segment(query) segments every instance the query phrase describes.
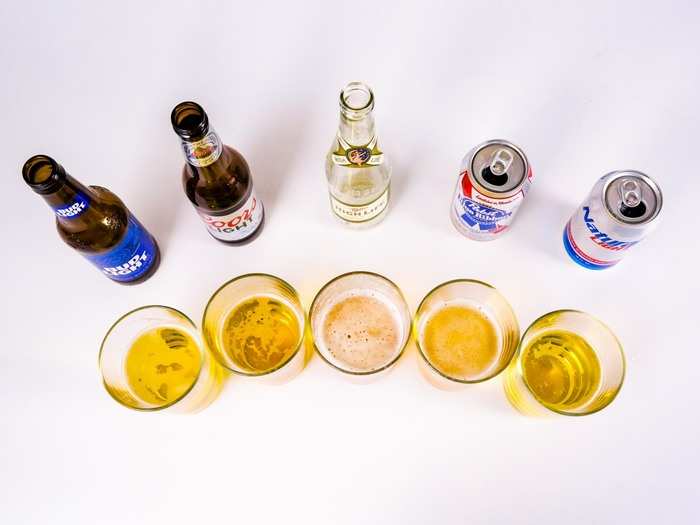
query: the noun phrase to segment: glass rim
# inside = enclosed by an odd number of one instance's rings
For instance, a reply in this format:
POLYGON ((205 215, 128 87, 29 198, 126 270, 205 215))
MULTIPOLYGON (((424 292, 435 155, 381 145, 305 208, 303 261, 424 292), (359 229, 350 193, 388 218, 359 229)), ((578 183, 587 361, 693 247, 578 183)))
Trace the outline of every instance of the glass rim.
POLYGON ((311 333, 313 346, 316 354, 320 356, 325 362, 337 370, 349 375, 356 376, 369 376, 386 370, 395 364, 401 357, 404 353, 411 339, 413 328, 413 321, 411 317, 411 313, 405 298, 400 288, 390 279, 378 273, 369 271, 358 270, 348 272, 338 275, 327 282, 318 290, 309 308, 309 329, 311 333), (317 345, 311 320, 312 313, 319 297, 328 287, 338 280, 355 275, 366 275, 379 278, 387 282, 398 294, 402 301, 409 319, 408 334, 404 343, 396 356, 386 364, 379 368, 367 371, 355 371, 345 369, 333 363, 323 355, 317 345))
MULTIPOLYGON (((520 341, 518 343, 511 359, 492 373, 485 377, 477 379, 462 379, 453 377, 446 374, 433 365, 425 354, 421 345, 416 321, 416 323, 413 323, 414 337, 417 349, 420 356, 427 365, 440 376, 450 381, 463 384, 476 384, 484 382, 494 378, 505 370, 517 353, 519 347, 520 341)), ((512 307, 499 290, 489 283, 475 279, 456 278, 439 284, 430 290, 423 298, 416 309, 415 317, 416 319, 421 308, 428 298, 434 293, 440 289, 452 284, 467 283, 481 285, 492 290, 498 294, 504 301, 517 324, 517 318, 512 307)))
POLYGON ((192 319, 183 312, 176 308, 165 305, 157 304, 150 304, 135 308, 121 315, 110 327, 103 337, 98 355, 98 366, 102 380, 103 385, 108 394, 121 405, 129 409, 145 412, 156 412, 173 406, 185 398, 194 388, 199 381, 205 360, 205 349, 202 340, 198 341, 199 335, 196 325, 192 319), (109 336, 122 321, 139 311, 148 309, 161 309, 173 312, 181 316, 192 328, 196 338, 193 338, 199 351, 200 358, 199 369, 192 383, 188 389, 172 401, 163 405, 152 407, 137 407, 125 404, 122 400, 118 399, 112 392, 105 379, 102 370, 102 356, 105 344, 109 336))
POLYGON ((523 333, 513 358, 515 364, 518 368, 519 373, 523 383, 538 405, 551 412, 560 415, 577 417, 589 415, 599 412, 611 404, 615 399, 623 386, 626 375, 627 364, 623 347, 616 335, 605 323, 595 316, 583 311, 574 309, 557 309, 541 315, 532 322, 523 333), (541 402, 539 400, 525 380, 521 370, 520 358, 522 343, 528 333, 537 322, 551 315, 565 313, 571 313, 583 316, 597 323, 606 331, 610 334, 615 342, 621 358, 622 366, 622 372, 619 383, 615 389, 612 395, 606 403, 592 410, 577 413, 558 410, 547 406, 541 402))
MULTIPOLYGON (((270 278, 288 287, 295 295, 300 309, 302 313, 302 326, 300 326, 300 336, 299 341, 295 349, 286 360, 270 369, 260 373, 254 373, 246 372, 232 368, 219 357, 218 352, 211 351, 215 358, 225 369, 237 375, 248 377, 263 377, 278 371, 283 368, 293 360, 304 346, 305 332, 307 321, 307 315, 298 292, 289 282, 275 275, 262 272, 254 272, 239 275, 228 280, 218 287, 212 294, 206 304, 202 317, 202 332, 204 333, 205 320, 213 300, 223 289, 237 281, 247 278, 258 277, 270 278)), ((208 346, 206 342, 206 338, 204 338, 204 344, 208 346)))

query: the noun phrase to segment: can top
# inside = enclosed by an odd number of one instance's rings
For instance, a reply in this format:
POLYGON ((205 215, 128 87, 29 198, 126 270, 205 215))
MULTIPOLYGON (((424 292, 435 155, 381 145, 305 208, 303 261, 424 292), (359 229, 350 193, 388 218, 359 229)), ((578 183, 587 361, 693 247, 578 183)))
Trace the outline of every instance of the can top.
POLYGON ((510 192, 518 188, 523 183, 529 168, 527 159, 522 151, 515 145, 503 140, 491 140, 479 146, 473 155, 470 164, 470 170, 474 179, 479 186, 491 193, 502 194, 510 192))
POLYGON ((660 188, 653 179, 641 172, 629 170, 629 171, 614 172, 612 177, 607 181, 603 191, 603 198, 607 209, 614 218, 622 223, 640 225, 649 223, 659 215, 662 205, 662 194, 660 188))

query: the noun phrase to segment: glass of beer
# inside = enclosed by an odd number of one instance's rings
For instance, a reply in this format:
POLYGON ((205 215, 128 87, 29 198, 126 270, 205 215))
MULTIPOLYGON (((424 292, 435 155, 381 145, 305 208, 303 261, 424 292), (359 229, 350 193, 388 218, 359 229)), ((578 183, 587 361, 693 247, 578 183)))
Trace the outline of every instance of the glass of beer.
POLYGON ((205 342, 221 364, 236 374, 252 377, 266 377, 270 382, 277 383, 289 380, 303 369, 305 362, 304 340, 306 317, 297 292, 292 286, 280 278, 266 274, 247 274, 232 279, 220 287, 211 297, 204 312, 202 325, 205 342))
POLYGON ((519 325, 511 306, 495 288, 481 281, 461 279, 440 284, 426 295, 417 309, 414 322, 414 329, 420 357, 421 369, 428 380, 437 387, 451 389, 461 384, 478 383, 492 378, 504 370, 514 355, 519 339, 519 325))
POLYGON ((316 350, 323 360, 336 369, 356 378, 373 375, 390 369, 398 360, 407 346, 411 331, 411 316, 405 300, 400 290, 392 281, 378 274, 367 272, 352 272, 336 277, 323 286, 314 299, 309 312, 311 332, 316 350))
POLYGON ((504 388, 509 399, 515 408, 528 415, 548 415, 557 414, 571 416, 588 415, 603 409, 613 401, 622 386, 625 373, 625 360, 621 344, 611 330, 599 320, 583 312, 571 310, 560 310, 545 314, 532 323, 524 334, 514 358, 504 376, 504 388))
POLYGON ((217 397, 223 384, 225 372, 202 345, 196 326, 186 315, 175 309, 165 306, 151 305, 138 308, 124 315, 115 322, 104 337, 99 354, 99 365, 106 391, 119 403, 129 408, 144 411, 167 410, 184 413, 193 413, 206 407, 217 397))

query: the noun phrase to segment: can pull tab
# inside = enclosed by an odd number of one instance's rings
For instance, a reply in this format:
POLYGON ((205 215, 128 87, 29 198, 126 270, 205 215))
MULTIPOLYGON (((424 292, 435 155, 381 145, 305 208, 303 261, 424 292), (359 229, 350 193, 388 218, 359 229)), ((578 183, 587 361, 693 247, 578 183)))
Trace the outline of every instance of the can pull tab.
POLYGON ((642 199, 642 189, 639 183, 633 179, 625 179, 621 181, 619 188, 619 196, 621 200, 620 209, 621 214, 630 218, 638 218, 645 214, 646 206, 642 199))
POLYGON ((511 165, 514 159, 513 155, 509 151, 505 149, 499 149, 494 155, 491 161, 490 166, 490 170, 493 174, 498 176, 506 173, 511 165))
POLYGON ((623 204, 628 207, 637 207, 641 202, 641 187, 637 181, 630 179, 626 179, 621 182, 619 189, 620 198, 623 204))

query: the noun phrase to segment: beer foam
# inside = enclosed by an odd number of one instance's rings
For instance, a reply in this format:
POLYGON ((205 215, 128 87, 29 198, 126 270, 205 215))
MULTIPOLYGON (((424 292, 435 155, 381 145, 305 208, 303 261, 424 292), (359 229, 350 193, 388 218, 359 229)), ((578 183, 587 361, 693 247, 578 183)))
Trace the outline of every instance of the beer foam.
MULTIPOLYGON (((424 352, 428 352, 425 341, 426 331, 426 327, 436 314, 446 308, 453 307, 462 307, 473 311, 484 318, 493 328, 496 336, 495 349, 501 349, 503 344, 503 336, 501 327, 492 312, 481 303, 467 299, 455 299, 457 300, 442 301, 434 305, 426 314, 422 316, 422 321, 418 327, 418 341, 424 352)), ((490 360, 490 362, 475 374, 470 373, 461 379, 474 379, 480 377, 486 377, 492 374, 499 365, 500 351, 495 351, 493 356, 490 360)))
POLYGON ((322 311, 320 317, 320 336, 317 345, 325 357, 341 369, 353 372, 370 372, 378 370, 391 363, 401 351, 405 340, 405 333, 398 308, 384 295, 372 289, 356 289, 337 295, 322 311))

